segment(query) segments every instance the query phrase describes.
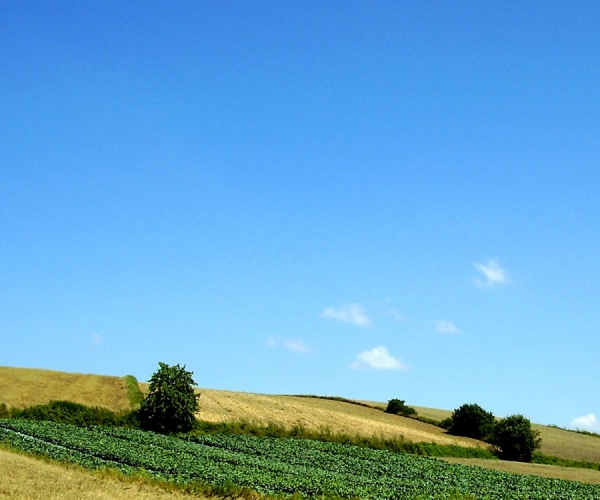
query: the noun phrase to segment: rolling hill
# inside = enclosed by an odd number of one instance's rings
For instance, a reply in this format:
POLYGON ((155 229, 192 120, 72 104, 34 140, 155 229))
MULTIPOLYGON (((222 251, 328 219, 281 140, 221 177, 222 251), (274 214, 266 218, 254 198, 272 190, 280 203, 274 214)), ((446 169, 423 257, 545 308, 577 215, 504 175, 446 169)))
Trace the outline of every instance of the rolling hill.
MULTIPOLYGON (((245 421, 264 425, 272 423, 288 427, 301 426, 311 430, 327 430, 334 433, 392 438, 401 436, 415 442, 431 442, 439 444, 452 444, 467 447, 487 447, 487 444, 476 440, 448 435, 440 427, 411 419, 383 413, 384 403, 366 403, 301 396, 256 394, 201 388, 199 419, 209 422, 228 422, 245 421)), ((68 373, 46 370, 0 367, 0 402, 14 407, 22 407, 45 403, 51 400, 68 400, 90 406, 100 406, 115 410, 131 408, 124 379, 117 377, 68 373)), ((542 436, 542 453, 569 459, 600 463, 600 438, 551 427, 536 425, 542 436)), ((565 469, 558 467, 469 459, 464 459, 463 463, 503 469, 512 472, 558 477, 588 482, 600 483, 600 472, 580 469, 565 469)), ((416 407, 420 415, 439 421, 450 415, 451 411, 416 407)), ((142 390, 147 388, 146 384, 140 384, 142 390)))

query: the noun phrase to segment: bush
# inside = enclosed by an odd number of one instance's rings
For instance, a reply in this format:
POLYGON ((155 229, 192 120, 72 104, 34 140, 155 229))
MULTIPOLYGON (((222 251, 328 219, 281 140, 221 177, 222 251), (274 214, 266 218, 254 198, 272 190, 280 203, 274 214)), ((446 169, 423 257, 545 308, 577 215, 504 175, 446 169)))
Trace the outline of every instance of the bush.
POLYGON ((159 363, 159 368, 150 379, 149 392, 142 402, 137 415, 142 429, 166 434, 189 431, 195 426, 195 413, 199 410, 198 397, 194 390, 195 383, 192 377, 193 373, 178 365, 170 366, 164 363, 159 363))
POLYGON ((451 418, 452 420, 449 428, 449 432, 454 435, 463 436, 481 440, 487 440, 493 433, 495 418, 492 413, 484 410, 477 404, 465 404, 454 410, 451 418))
POLYGON ((492 442, 496 447, 497 453, 500 459, 524 462, 531 462, 535 450, 541 446, 541 439, 538 431, 532 429, 530 421, 522 415, 512 415, 502 420, 495 425, 492 442))
POLYGON ((9 417, 41 421, 49 421, 85 427, 92 425, 135 427, 138 426, 135 412, 128 411, 114 412, 108 409, 99 407, 92 407, 68 401, 50 401, 49 403, 37 405, 22 409, 13 409, 9 411, 9 417))
POLYGON ((402 416, 416 415, 417 413, 415 409, 410 407, 406 406, 404 400, 394 399, 388 400, 388 404, 385 410, 386 413, 404 415, 402 416))

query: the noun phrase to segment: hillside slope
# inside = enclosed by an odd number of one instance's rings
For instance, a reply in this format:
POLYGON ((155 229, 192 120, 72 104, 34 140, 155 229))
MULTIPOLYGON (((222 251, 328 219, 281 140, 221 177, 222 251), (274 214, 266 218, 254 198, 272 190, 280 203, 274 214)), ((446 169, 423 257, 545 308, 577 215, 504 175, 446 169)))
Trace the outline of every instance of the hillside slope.
POLYGON ((66 400, 90 406, 98 406, 107 408, 114 411, 130 409, 130 405, 124 380, 118 377, 69 373, 48 370, 5 367, 0 366, 0 404, 3 403, 10 407, 21 408, 46 403, 52 400, 66 400))
MULTIPOLYGON (((409 419, 386 414, 382 411, 340 401, 292 396, 268 395, 199 388, 201 412, 199 418, 211 422, 228 422, 244 420, 264 424, 270 422, 290 427, 300 425, 310 429, 328 429, 332 432, 371 436, 397 437, 402 436, 410 440, 475 447, 487 446, 479 441, 448 435, 438 427, 409 419)), ((130 409, 124 379, 117 377, 78 374, 36 369, 0 367, 0 402, 15 407, 22 407, 45 403, 51 400, 67 400, 91 406, 100 406, 115 410, 130 409)), ((546 426, 534 425, 541 432, 543 453, 573 460, 580 460, 600 463, 600 438, 546 426)), ((450 411, 419 407, 415 407, 420 415, 439 421, 450 415, 450 411)), ((385 407, 385 403, 370 403, 381 408, 385 407)), ((140 384, 143 389, 147 388, 147 384, 140 384)))
POLYGON ((387 414, 380 410, 357 405, 341 401, 294 396, 264 395, 206 389, 200 389, 200 419, 211 422, 230 422, 244 420, 264 424, 271 422, 290 427, 297 425, 312 430, 327 429, 334 433, 392 438, 401 436, 415 442, 432 442, 440 444, 452 444, 470 447, 486 447, 485 443, 470 439, 448 435, 439 427, 399 416, 387 414))

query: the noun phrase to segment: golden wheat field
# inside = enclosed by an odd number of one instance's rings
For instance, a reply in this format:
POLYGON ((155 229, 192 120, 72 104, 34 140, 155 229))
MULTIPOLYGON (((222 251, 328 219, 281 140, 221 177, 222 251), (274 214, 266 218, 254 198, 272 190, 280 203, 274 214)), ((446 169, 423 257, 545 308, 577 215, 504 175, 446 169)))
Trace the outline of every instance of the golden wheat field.
POLYGON ((378 409, 368 408, 341 401, 293 396, 267 395, 205 389, 200 389, 201 420, 212 422, 230 422, 244 420, 264 424, 271 422, 290 427, 297 425, 312 430, 327 429, 334 433, 392 438, 401 436, 415 442, 421 441, 472 447, 488 446, 477 440, 447 435, 442 428, 399 416, 387 414, 378 409))
POLYGON ((21 408, 46 403, 52 400, 66 400, 85 405, 104 407, 114 411, 130 409, 130 403, 128 398, 124 380, 119 377, 81 374, 46 370, 6 367, 0 366, 0 402, 10 407, 21 408))

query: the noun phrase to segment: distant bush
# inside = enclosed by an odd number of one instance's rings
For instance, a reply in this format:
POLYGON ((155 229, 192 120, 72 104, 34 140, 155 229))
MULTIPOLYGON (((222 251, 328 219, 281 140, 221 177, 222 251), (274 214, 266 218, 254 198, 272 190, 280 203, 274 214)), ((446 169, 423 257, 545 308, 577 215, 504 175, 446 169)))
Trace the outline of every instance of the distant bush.
POLYGON ((42 421, 50 421, 74 425, 84 427, 92 425, 138 427, 137 418, 134 412, 120 411, 122 412, 114 412, 106 408, 94 407, 90 407, 80 404, 67 401, 52 401, 46 404, 38 405, 22 409, 12 409, 8 411, 8 417, 42 421))
POLYGON ((531 462, 532 460, 534 451, 541 446, 541 439, 538 431, 532 429, 530 421, 522 415, 518 414, 507 417, 496 424, 491 441, 496 447, 497 453, 500 459, 524 462, 531 462))
POLYGON ((451 429, 452 425, 453 425, 453 421, 452 417, 448 417, 438 423, 437 425, 442 428, 447 430, 451 429))
POLYGON ((386 413, 402 415, 405 416, 416 415, 417 413, 415 409, 405 405, 405 401, 397 399, 392 399, 388 401, 388 404, 385 410, 386 413))
POLYGON ((463 404, 462 406, 454 410, 451 418, 452 420, 449 428, 449 432, 454 435, 468 437, 481 440, 487 440, 492 434, 494 429, 495 419, 492 413, 486 411, 476 404, 463 404))
POLYGON ((1 403, 0 406, 0 418, 8 418, 10 415, 10 411, 5 403, 1 403))

